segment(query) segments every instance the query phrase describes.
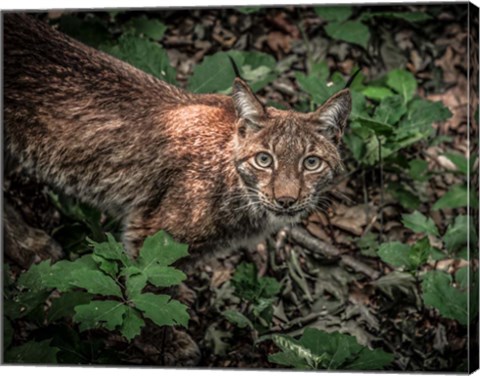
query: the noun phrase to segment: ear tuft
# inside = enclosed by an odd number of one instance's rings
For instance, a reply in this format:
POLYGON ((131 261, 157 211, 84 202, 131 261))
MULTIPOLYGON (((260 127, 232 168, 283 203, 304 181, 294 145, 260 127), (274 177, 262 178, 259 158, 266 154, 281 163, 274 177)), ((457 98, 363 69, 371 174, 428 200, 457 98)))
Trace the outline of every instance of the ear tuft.
POLYGON ((244 81, 237 77, 233 84, 233 99, 238 118, 239 117, 254 122, 258 120, 264 116, 265 112, 264 108, 260 101, 256 97, 248 85, 244 81))
POLYGON ((311 114, 313 121, 320 125, 318 128, 320 132, 326 134, 326 136, 337 142, 339 141, 345 127, 351 111, 352 103, 350 91, 349 89, 344 89, 332 96, 319 108, 315 112, 311 114))

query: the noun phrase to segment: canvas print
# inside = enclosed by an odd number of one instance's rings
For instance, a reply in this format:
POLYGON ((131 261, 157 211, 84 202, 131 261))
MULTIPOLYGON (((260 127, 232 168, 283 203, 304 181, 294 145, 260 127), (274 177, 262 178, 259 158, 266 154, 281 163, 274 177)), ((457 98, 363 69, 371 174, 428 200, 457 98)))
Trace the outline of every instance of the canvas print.
POLYGON ((3 47, 3 336, 2 361, 6 364, 86 365, 309 370, 471 372, 478 368, 478 8, 468 3, 400 5, 356 5, 193 8, 11 11, 2 13, 3 47))

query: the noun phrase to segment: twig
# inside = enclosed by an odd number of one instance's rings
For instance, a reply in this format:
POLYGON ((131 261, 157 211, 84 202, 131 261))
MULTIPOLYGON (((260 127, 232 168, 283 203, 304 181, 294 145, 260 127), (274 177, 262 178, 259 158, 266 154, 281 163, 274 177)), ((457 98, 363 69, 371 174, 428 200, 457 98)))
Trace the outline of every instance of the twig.
POLYGON ((303 327, 312 322, 316 321, 319 317, 328 315, 326 311, 319 311, 317 312, 313 312, 305 316, 297 318, 283 324, 280 324, 270 328, 265 334, 272 334, 278 332, 282 332, 283 334, 287 334, 289 330, 295 327, 303 327))
POLYGON ((383 170, 383 162, 381 148, 382 146, 381 141, 378 135, 376 135, 377 140, 379 147, 378 145, 378 149, 380 168, 380 198, 381 202, 380 203, 380 210, 379 214, 380 220, 380 240, 383 241, 384 229, 384 218, 383 214, 384 198, 384 191, 383 170))
POLYGON ((340 263, 351 268, 357 272, 364 274, 373 280, 380 278, 380 273, 369 266, 351 256, 342 254, 337 248, 330 244, 324 242, 310 235, 306 229, 299 227, 295 227, 290 232, 292 239, 302 246, 314 252, 320 253, 331 259, 336 258, 340 259, 340 263))

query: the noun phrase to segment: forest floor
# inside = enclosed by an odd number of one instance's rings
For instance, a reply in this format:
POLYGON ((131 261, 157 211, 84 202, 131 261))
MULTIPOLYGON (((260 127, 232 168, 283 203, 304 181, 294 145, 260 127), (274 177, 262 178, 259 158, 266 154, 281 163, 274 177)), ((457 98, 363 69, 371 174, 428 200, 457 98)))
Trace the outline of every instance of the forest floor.
MULTIPOLYGON (((466 327, 426 306, 422 298, 421 281, 417 274, 405 272, 382 261, 376 254, 379 244, 392 240, 414 245, 421 236, 403 225, 402 216, 408 211, 385 185, 396 183, 397 172, 393 169, 384 171, 380 163, 367 166, 354 158, 349 149, 344 147, 345 173, 333 190, 327 207, 304 222, 299 230, 285 229, 254 249, 229 251, 200 257, 188 268, 186 285, 192 289, 189 332, 203 353, 199 367, 272 368, 277 366, 268 361, 268 355, 278 350, 270 340, 255 342, 259 335, 286 334, 297 336, 307 327, 352 334, 361 344, 395 353, 395 361, 388 369, 418 371, 460 370, 464 368, 468 344, 466 327), (282 291, 273 304, 273 321, 261 332, 235 326, 220 314, 225 310, 233 307, 247 316, 248 304, 237 299, 230 281, 241 262, 254 263, 260 276, 273 277, 282 284, 282 291)), ((467 210, 463 208, 447 208, 440 211, 432 210, 432 205, 454 185, 463 183, 465 178, 456 174, 457 166, 444 155, 451 152, 468 156, 467 42, 468 36, 466 7, 425 5, 393 8, 402 11, 429 12, 431 19, 419 24, 393 18, 388 21, 371 24, 371 40, 366 50, 350 43, 334 41, 325 34, 322 21, 312 8, 288 7, 248 13, 213 9, 155 12, 148 13, 149 17, 157 15, 167 27, 162 43, 176 72, 179 85, 185 86, 194 69, 209 54, 233 49, 265 52, 279 61, 289 60, 289 66, 280 76, 257 93, 264 103, 274 102, 289 108, 299 108, 305 97, 296 84, 295 71, 306 71, 307 56, 327 63, 330 72, 339 72, 346 78, 359 66, 366 81, 373 82, 395 68, 405 68, 414 75, 418 83, 417 96, 433 101, 442 101, 452 114, 446 121, 433 123, 436 142, 420 141, 401 153, 402 158, 424 160, 428 167, 420 173, 426 180, 415 183, 411 194, 419 199, 418 210, 429 215, 442 234, 446 231, 451 219, 467 210)), ((28 184, 13 182, 8 188, 8 195, 18 202, 30 224, 45 228, 57 228, 63 219, 51 205, 45 191, 28 184)), ((158 364, 159 347, 151 343, 158 333, 148 327, 128 348, 111 338, 112 346, 125 353, 123 361, 127 364, 158 364)), ((468 262, 462 259, 452 257, 423 263, 421 270, 445 270, 452 274, 468 262)), ((365 7, 361 12, 391 12, 393 7, 365 7)))
MULTIPOLYGON (((378 166, 361 172, 357 162, 352 158, 345 161, 347 174, 334 189, 339 193, 325 212, 311 217, 305 224, 309 234, 335 247, 341 255, 348 255, 378 273, 375 280, 334 260, 326 261, 313 250, 305 248, 289 231, 282 232, 268 243, 244 253, 236 251, 224 256, 204 259, 190 275, 189 282, 198 288, 195 313, 195 337, 204 351, 201 366, 252 368, 272 367, 265 356, 273 350, 266 348, 258 350, 249 331, 236 328, 226 320, 218 321, 218 311, 232 300, 232 292, 226 284, 241 261, 254 262, 262 275, 270 274, 290 286, 276 306, 275 324, 269 333, 299 334, 305 326, 338 331, 354 335, 364 344, 381 346, 397 354, 397 369, 422 370, 452 369, 459 359, 465 359, 467 329, 450 320, 440 318, 435 312, 424 307, 419 295, 418 280, 396 272, 377 259, 368 256, 376 244, 368 244, 368 234, 376 234, 385 240, 399 240, 412 244, 416 235, 403 226, 400 219, 403 209, 395 198, 383 193, 378 166)), ((249 47, 275 55, 277 59, 292 57, 300 67, 307 52, 301 33, 306 32, 309 42, 310 54, 328 62, 329 69, 348 75, 354 66, 360 66, 364 75, 372 80, 397 67, 406 66, 422 83, 418 89, 420 96, 435 101, 442 101, 453 114, 449 120, 435 126, 437 136, 450 136, 450 142, 423 149, 421 144, 414 152, 429 163, 429 171, 452 170, 454 166, 443 154, 451 149, 463 155, 468 154, 466 52, 468 35, 466 19, 446 9, 420 29, 401 21, 379 26, 376 32, 377 45, 366 54, 359 54, 357 47, 344 43, 333 43, 318 32, 319 19, 311 9, 287 9, 244 15, 209 11, 174 18, 164 42, 172 61, 178 61, 177 70, 187 77, 205 55, 218 50, 249 47), (204 39, 194 37, 203 32, 204 39)), ((299 100, 292 69, 258 94, 265 102, 274 101, 292 106, 299 100)), ((432 202, 457 181, 456 175, 447 172, 435 176, 422 194, 428 195, 432 202)), ((430 268, 459 268, 459 263, 448 258, 439 265, 429 265, 430 268)), ((445 228, 444 213, 433 212, 432 217, 439 228, 445 228)), ((426 10, 416 7, 415 11, 426 10)))

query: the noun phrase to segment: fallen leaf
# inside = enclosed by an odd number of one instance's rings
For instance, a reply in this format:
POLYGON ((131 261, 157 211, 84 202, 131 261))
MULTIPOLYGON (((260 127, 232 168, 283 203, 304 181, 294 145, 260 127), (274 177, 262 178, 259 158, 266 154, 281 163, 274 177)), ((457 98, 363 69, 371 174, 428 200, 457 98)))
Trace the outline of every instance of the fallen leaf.
POLYGON ((214 270, 213 273, 210 283, 210 287, 216 288, 218 287, 231 278, 232 273, 232 269, 222 269, 218 270, 214 270))
POLYGON ((277 58, 280 58, 287 54, 291 51, 291 37, 288 35, 278 31, 274 31, 269 33, 267 37, 267 44, 272 51, 276 54, 277 58))
POLYGON ((362 235, 364 227, 366 226, 370 219, 375 213, 374 208, 370 205, 361 204, 353 207, 349 207, 342 205, 338 205, 335 209, 335 214, 330 220, 333 225, 341 229, 349 232, 353 234, 358 236, 362 235))

